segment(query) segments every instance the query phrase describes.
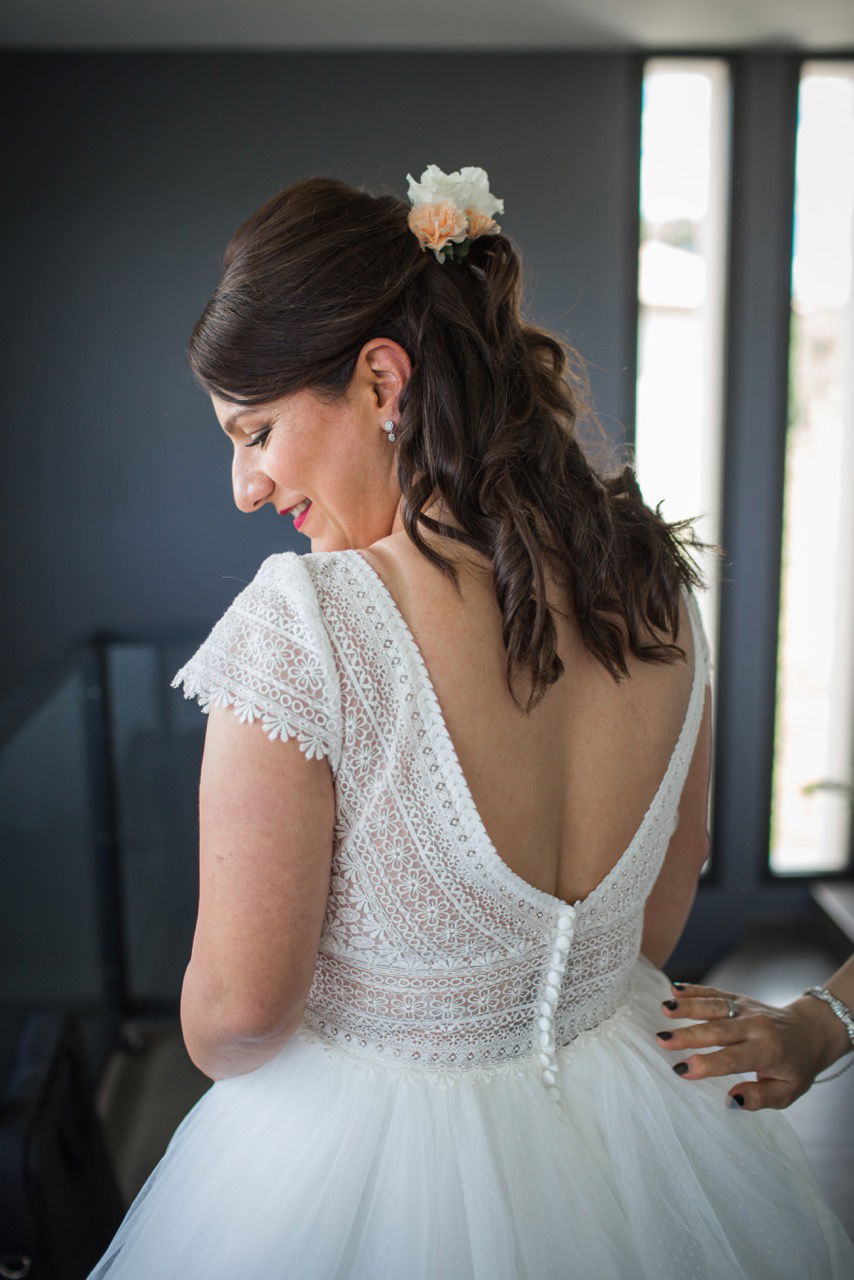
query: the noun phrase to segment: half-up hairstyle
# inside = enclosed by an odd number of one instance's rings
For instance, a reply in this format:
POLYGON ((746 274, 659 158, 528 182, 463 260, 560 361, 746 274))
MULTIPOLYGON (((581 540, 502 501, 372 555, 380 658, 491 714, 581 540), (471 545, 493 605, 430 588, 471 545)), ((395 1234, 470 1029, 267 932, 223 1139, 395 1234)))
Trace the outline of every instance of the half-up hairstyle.
POLYGON ((686 652, 675 643, 643 643, 644 630, 677 636, 680 587, 705 585, 687 547, 706 549, 687 520, 669 523, 644 503, 632 467, 594 469, 576 429, 589 414, 586 374, 581 359, 566 341, 521 317, 522 274, 519 252, 504 234, 474 239, 464 260, 439 263, 407 226, 408 203, 394 194, 374 195, 334 179, 314 176, 276 194, 237 229, 224 253, 222 278, 192 332, 188 350, 190 366, 201 387, 230 402, 252 407, 306 389, 332 402, 345 398, 361 348, 374 337, 391 338, 407 351, 413 370, 398 401, 397 452, 404 529, 423 555, 457 583, 456 567, 423 539, 421 525, 460 541, 488 557, 502 618, 508 688, 519 706, 512 680, 520 669, 531 677, 525 710, 530 711, 562 673, 555 623, 546 596, 548 562, 567 591, 585 644, 617 682, 628 674, 621 629, 609 614, 622 618, 630 651, 645 661, 671 662, 686 652), (438 498, 461 528, 440 523, 423 513, 438 498))

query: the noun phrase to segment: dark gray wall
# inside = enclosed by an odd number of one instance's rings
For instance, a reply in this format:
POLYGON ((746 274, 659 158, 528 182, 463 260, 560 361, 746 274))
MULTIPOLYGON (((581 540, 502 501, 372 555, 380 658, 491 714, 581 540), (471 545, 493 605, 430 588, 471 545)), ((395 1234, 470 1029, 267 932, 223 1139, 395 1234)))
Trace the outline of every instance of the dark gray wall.
POLYGON ((593 363, 593 387, 605 424, 620 440, 633 412, 639 61, 631 56, 384 54, 7 54, 0 55, 3 119, 13 123, 3 159, 6 179, 3 522, 7 619, 1 692, 83 636, 101 628, 135 631, 213 621, 269 552, 309 546, 269 509, 250 521, 231 504, 229 444, 184 366, 185 340, 217 277, 221 253, 233 228, 272 193, 300 177, 323 172, 357 184, 388 184, 404 195, 406 171, 481 164, 506 205, 502 225, 520 246, 527 264, 529 316, 567 335, 593 363))

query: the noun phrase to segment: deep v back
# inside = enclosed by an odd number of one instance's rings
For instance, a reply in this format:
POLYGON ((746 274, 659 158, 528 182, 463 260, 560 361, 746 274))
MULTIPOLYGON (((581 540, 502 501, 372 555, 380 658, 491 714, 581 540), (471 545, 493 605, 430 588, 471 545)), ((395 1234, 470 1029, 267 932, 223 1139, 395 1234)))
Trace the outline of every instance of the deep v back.
MULTIPOLYGON (((663 769, 657 773, 658 782, 639 820, 634 822, 631 837, 608 857, 605 865, 594 874, 592 885, 581 894, 565 898, 533 883, 534 877, 513 855, 513 850, 500 851, 490 835, 468 780, 433 678, 419 643, 389 584, 373 564, 360 551, 354 551, 374 582, 397 627, 399 641, 407 647, 423 682, 433 714, 433 731, 446 748, 447 766, 454 774, 456 785, 470 806, 472 818, 479 830, 482 844, 488 856, 505 869, 527 890, 557 904, 579 906, 604 891, 619 875, 621 864, 630 858, 663 804, 687 741, 693 735, 696 707, 703 694, 703 660, 695 603, 690 595, 684 595, 693 641, 689 662, 692 674, 679 728, 663 769)), ((518 794, 502 797, 509 806, 518 802, 518 794)), ((552 859, 556 865, 559 860, 553 853, 552 859)))
MULTIPOLYGON (((357 549, 280 559, 269 572, 292 591, 292 579, 307 574, 331 657, 312 667, 308 683, 332 690, 328 721, 341 726, 340 751, 335 753, 336 825, 329 894, 314 979, 306 1007, 307 1022, 322 1036, 374 1056, 390 1057, 421 1067, 510 1065, 536 1051, 547 1059, 576 1035, 627 1006, 631 977, 640 951, 644 908, 673 832, 702 710, 704 662, 694 673, 687 714, 646 812, 621 854, 589 892, 572 900, 539 887, 511 867, 490 837, 465 776, 425 658, 395 598, 372 564, 357 549)), ((264 604, 269 618, 276 619, 284 591, 264 604)), ((692 596, 685 595, 697 637, 702 629, 692 596)))
MULTIPOLYGON (((621 855, 592 889, 574 900, 535 886, 498 855, 505 845, 491 840, 462 767, 427 664, 396 601, 379 574, 357 550, 299 555, 289 552, 269 557, 175 680, 207 706, 234 704, 243 719, 260 720, 271 737, 295 737, 307 755, 328 757, 335 785, 335 827, 328 897, 304 1021, 315 1033, 359 1053, 430 1069, 504 1069, 536 1054, 547 1079, 557 1049, 630 1004, 632 978, 640 950, 644 910, 674 828, 700 721, 708 657, 695 600, 687 593, 698 661, 686 718, 646 813, 621 855)), ((476 730, 489 733, 488 717, 476 730)), ((621 800, 618 780, 612 802, 621 800)))

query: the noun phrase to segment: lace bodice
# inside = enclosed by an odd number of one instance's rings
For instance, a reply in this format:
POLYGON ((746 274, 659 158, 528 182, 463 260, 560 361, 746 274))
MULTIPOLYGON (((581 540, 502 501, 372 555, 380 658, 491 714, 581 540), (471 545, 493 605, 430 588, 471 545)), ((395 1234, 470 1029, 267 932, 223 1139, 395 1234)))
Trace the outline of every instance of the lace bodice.
POLYGON ((231 704, 243 720, 260 720, 271 737, 296 737, 307 756, 328 756, 335 783, 336 819, 329 898, 303 1024, 310 1033, 361 1057, 442 1073, 534 1062, 555 1096, 554 1056, 580 1033, 615 1015, 627 1000, 629 975, 639 953, 644 907, 677 820, 679 798, 695 745, 710 667, 708 646, 694 595, 686 593, 696 660, 687 714, 662 783, 629 846, 592 893, 571 905, 526 883, 499 857, 478 814, 417 644, 383 580, 356 550, 300 555, 290 552, 270 556, 172 682, 203 707, 231 704))

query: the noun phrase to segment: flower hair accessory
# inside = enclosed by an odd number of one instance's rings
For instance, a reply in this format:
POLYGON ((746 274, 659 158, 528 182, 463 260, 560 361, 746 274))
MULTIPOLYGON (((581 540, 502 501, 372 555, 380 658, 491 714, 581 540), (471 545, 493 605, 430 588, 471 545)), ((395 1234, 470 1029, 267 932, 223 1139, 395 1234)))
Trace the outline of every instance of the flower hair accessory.
POLYGON ((501 229, 492 214, 504 212, 504 201, 495 197, 489 190, 489 177, 482 168, 468 167, 446 174, 437 165, 429 165, 422 174, 419 183, 408 173, 408 197, 412 206, 406 222, 418 239, 423 250, 431 249, 440 263, 447 259, 462 259, 468 253, 471 242, 481 236, 498 234, 501 229))

